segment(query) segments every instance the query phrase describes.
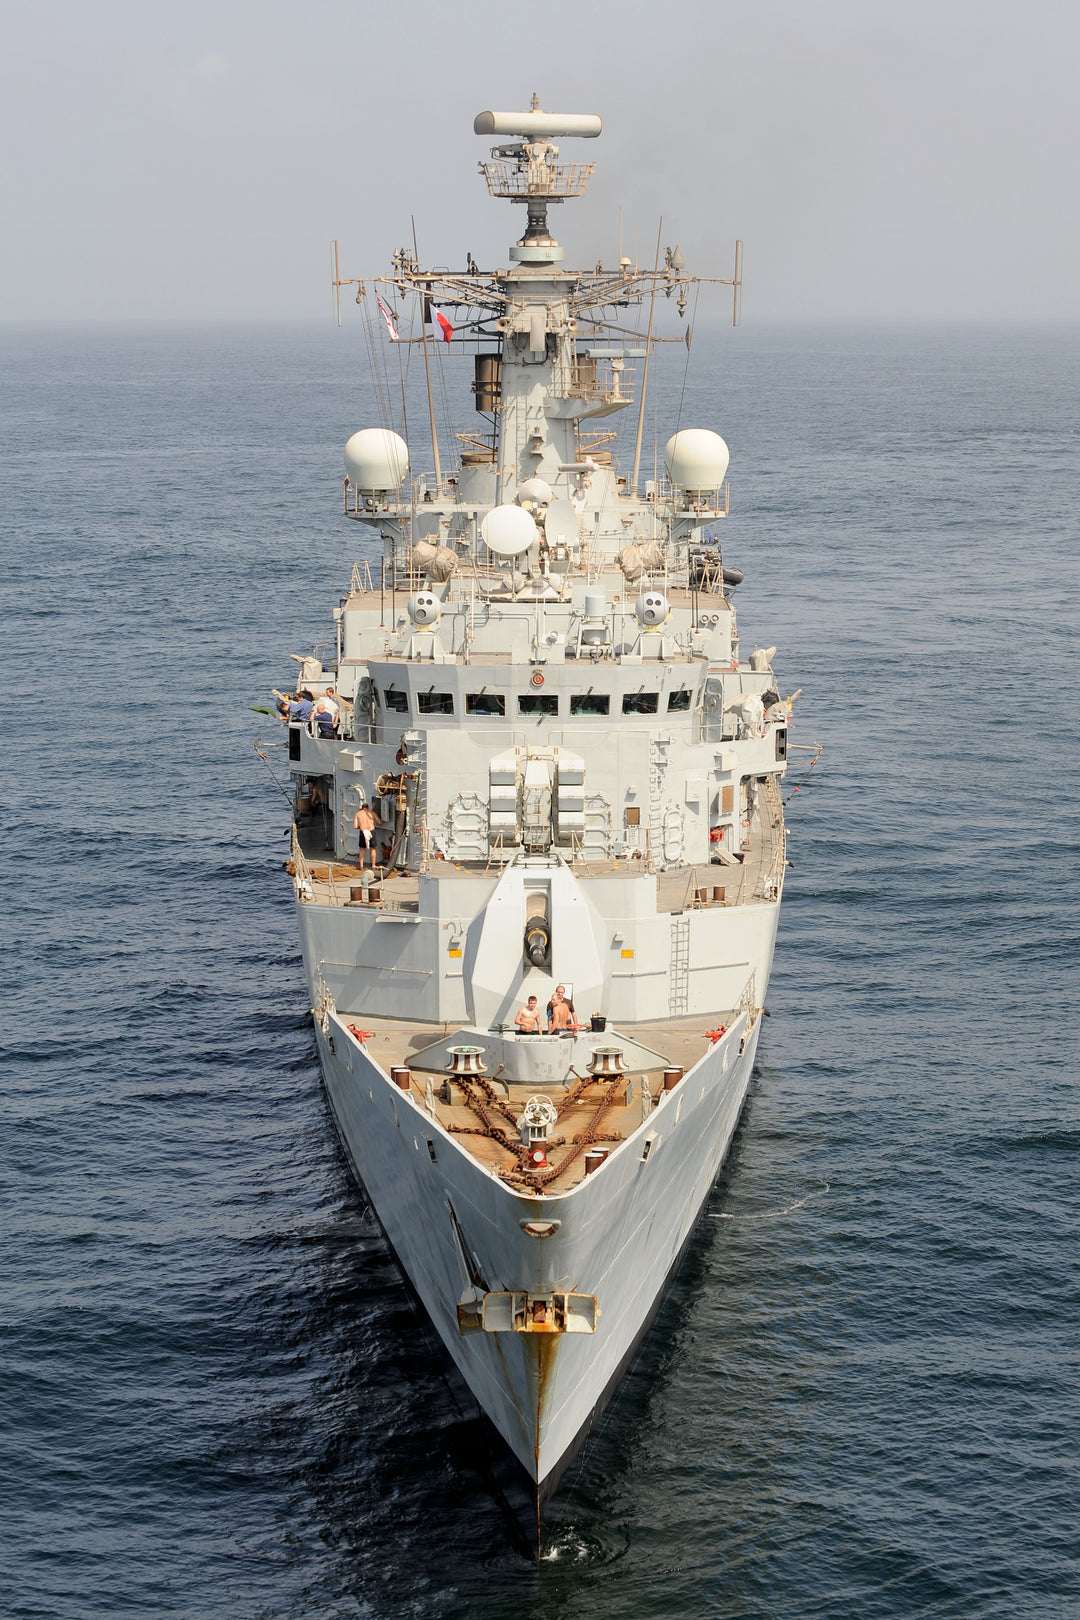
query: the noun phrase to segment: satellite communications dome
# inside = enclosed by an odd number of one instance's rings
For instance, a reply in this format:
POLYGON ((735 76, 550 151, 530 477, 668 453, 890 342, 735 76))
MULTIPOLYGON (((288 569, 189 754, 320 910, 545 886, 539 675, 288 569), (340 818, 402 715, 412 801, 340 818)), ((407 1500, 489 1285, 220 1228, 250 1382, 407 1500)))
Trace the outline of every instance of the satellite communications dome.
POLYGON ((364 495, 384 494, 397 489, 408 472, 409 460, 407 444, 400 436, 389 430, 378 428, 369 428, 357 432, 347 441, 344 452, 346 472, 352 485, 364 495))
POLYGON ((723 438, 712 430, 688 429, 676 433, 665 445, 664 462, 670 482, 688 493, 712 492, 720 488, 724 482, 729 462, 729 450, 723 438))
POLYGON ((549 485, 543 480, 537 477, 533 477, 525 480, 518 488, 516 498, 519 504, 527 499, 535 504, 547 505, 551 502, 553 493, 549 485))
POLYGON ((494 508, 486 515, 481 524, 481 536, 490 550, 499 556, 511 558, 523 555, 538 539, 538 528, 530 514, 515 504, 504 504, 494 508))

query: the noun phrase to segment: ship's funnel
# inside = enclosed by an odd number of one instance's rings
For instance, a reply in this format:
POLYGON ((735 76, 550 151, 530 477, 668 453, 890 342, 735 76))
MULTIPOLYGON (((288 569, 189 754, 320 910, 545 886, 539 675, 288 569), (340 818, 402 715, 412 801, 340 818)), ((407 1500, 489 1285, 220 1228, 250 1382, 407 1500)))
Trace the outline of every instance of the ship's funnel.
POLYGON ((524 111, 510 112, 482 111, 474 119, 474 132, 478 135, 506 135, 537 139, 571 136, 590 138, 598 138, 602 129, 602 121, 599 115, 559 114, 540 111, 524 111))

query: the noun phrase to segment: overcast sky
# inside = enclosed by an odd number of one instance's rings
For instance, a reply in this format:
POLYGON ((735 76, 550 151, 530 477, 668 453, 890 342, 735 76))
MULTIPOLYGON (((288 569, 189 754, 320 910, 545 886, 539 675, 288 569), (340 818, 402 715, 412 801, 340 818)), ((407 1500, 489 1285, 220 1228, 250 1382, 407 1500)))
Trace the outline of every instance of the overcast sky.
POLYGON ((506 263, 506 247, 523 229, 523 210, 489 199, 475 166, 489 145, 471 133, 477 110, 526 106, 534 89, 547 109, 601 113, 602 139, 561 143, 564 156, 598 163, 589 198, 551 211, 570 263, 616 258, 619 204, 627 249, 651 262, 660 212, 666 241, 679 241, 691 272, 728 274, 734 237, 745 239, 746 320, 1080 320, 1077 160, 1080 149, 1080 6, 1062 1, 883 0, 551 0, 538 4, 252 0, 21 0, 4 5, 0 90, 4 183, 0 319, 295 319, 327 313, 327 244, 338 236, 346 274, 380 271, 416 216, 422 260, 458 266, 469 249, 485 268, 506 263))

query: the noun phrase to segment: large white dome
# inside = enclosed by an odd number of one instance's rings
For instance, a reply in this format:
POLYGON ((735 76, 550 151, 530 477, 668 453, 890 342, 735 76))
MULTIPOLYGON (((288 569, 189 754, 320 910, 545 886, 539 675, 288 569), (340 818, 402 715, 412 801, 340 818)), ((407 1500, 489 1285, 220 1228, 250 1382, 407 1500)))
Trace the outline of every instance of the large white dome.
POLYGON ((527 479, 518 487, 516 499, 519 504, 525 500, 538 504, 547 505, 551 502, 553 493, 549 485, 543 480, 537 477, 527 479))
POLYGON ((531 515, 515 504, 504 504, 490 510, 481 523, 481 535, 489 549, 497 555, 509 558, 523 555, 538 538, 538 530, 531 515))
POLYGON ((729 450, 723 438, 712 430, 688 429, 676 433, 665 445, 664 462, 670 482, 689 493, 711 492, 720 488, 724 482, 729 462, 729 450))
POLYGON ((353 486, 363 494, 384 494, 397 489, 408 472, 409 460, 407 444, 400 436, 388 429, 370 428, 355 432, 346 443, 344 457, 347 475, 353 486))

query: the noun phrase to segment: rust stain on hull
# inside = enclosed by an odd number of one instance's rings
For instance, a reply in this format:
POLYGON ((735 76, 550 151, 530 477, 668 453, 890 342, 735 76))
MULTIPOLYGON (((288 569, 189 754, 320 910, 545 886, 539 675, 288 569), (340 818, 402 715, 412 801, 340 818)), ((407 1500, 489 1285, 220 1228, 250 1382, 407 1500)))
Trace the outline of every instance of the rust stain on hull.
POLYGON ((561 1342, 562 1336, 557 1334, 543 1334, 531 1339, 530 1349, 535 1358, 535 1373, 536 1405, 534 1439, 536 1492, 536 1516, 537 1522, 536 1545, 538 1559, 541 1552, 541 1482, 540 1463, 541 1439, 553 1391, 555 1365, 561 1342))

